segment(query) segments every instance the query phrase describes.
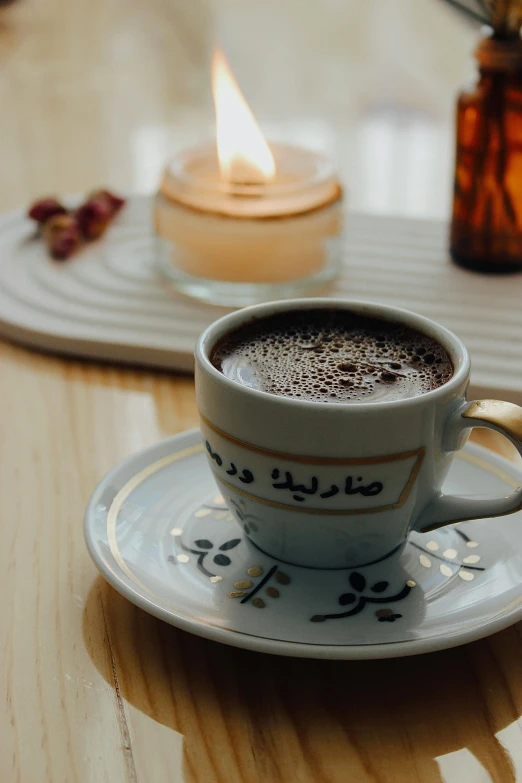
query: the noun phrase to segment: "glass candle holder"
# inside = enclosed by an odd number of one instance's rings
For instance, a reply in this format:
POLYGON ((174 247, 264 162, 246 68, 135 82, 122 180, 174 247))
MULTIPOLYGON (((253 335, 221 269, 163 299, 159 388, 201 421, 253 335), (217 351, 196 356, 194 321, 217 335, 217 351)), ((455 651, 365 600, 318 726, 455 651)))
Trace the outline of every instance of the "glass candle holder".
POLYGON ((339 237, 342 228, 341 187, 331 163, 323 156, 300 148, 284 145, 270 145, 278 174, 268 182, 225 182, 221 177, 215 147, 210 145, 184 152, 166 166, 160 187, 154 201, 154 225, 156 236, 156 256, 159 269, 177 290, 201 300, 218 304, 241 306, 271 299, 290 297, 312 291, 338 275, 341 261, 339 237))

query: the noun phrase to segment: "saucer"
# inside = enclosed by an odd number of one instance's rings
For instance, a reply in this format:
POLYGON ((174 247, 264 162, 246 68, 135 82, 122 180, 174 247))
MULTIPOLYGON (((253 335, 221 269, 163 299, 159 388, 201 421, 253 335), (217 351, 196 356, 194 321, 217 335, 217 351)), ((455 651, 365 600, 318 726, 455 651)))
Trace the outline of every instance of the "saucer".
MULTIPOLYGON (((447 648, 478 639, 505 628, 522 618, 522 512, 498 519, 466 522, 426 534, 413 533, 403 550, 379 563, 355 569, 327 570, 306 568, 285 564, 259 551, 247 538, 256 521, 238 506, 233 517, 217 493, 198 430, 192 430, 161 442, 131 457, 111 471, 95 490, 85 516, 85 534, 89 551, 100 572, 119 592, 142 609, 179 628, 216 641, 261 652, 313 658, 366 659, 405 656, 447 648)), ((516 466, 480 446, 469 444, 456 457, 443 490, 465 496, 503 495, 520 483, 516 466)))

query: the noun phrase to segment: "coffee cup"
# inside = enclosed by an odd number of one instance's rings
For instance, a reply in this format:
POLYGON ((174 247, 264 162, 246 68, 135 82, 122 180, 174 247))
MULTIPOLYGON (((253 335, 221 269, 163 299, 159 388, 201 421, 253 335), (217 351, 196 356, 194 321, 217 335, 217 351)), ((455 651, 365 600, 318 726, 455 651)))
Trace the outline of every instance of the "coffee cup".
POLYGON ((466 397, 470 374, 470 356, 459 338, 436 322, 414 313, 380 304, 330 299, 297 299, 256 305, 227 315, 214 322, 201 336, 196 347, 196 390, 202 435, 210 467, 226 504, 252 543, 268 555, 291 564, 320 568, 349 568, 377 562, 403 547, 411 530, 424 532, 467 519, 494 517, 514 512, 522 508, 522 487, 507 497, 485 500, 442 494, 441 488, 455 454, 465 443, 472 427, 485 427, 501 432, 521 450, 522 432, 522 408, 498 400, 468 401, 466 397), (336 401, 302 399, 261 390, 226 376, 211 360, 218 344, 235 331, 280 314, 329 312, 342 311, 352 318, 373 319, 411 329, 440 346, 451 361, 451 374, 439 385, 417 394, 396 399, 383 398, 336 401))

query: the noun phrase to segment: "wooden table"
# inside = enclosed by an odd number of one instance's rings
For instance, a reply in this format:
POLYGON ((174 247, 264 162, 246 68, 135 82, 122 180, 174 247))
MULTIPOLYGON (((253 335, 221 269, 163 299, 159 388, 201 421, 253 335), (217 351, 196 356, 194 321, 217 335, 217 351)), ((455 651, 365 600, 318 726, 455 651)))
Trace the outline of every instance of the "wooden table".
MULTIPOLYGON (((163 437, 197 424, 192 378, 56 359, 3 343, 0 347, 0 531, 0 783, 166 783, 171 781, 241 783, 432 783, 511 783, 522 778, 522 625, 465 647, 412 659, 351 663, 284 659, 237 650, 199 639, 163 624, 124 600, 98 575, 87 554, 82 535, 82 513, 93 486, 119 459, 163 437)), ((234 42, 249 22, 243 4, 225 1, 214 20, 204 1, 157 0, 153 3, 51 0, 38 4, 23 0, 0 10, 0 135, 2 154, 1 207, 10 209, 45 191, 77 191, 103 184, 138 189, 153 185, 171 136, 179 140, 204 113, 192 96, 207 83, 206 61, 214 25, 234 42)), ((266 17, 280 14, 283 26, 278 47, 300 41, 303 64, 314 41, 330 39, 322 64, 335 61, 342 49, 341 20, 353 44, 350 55, 369 69, 371 93, 384 103, 387 88, 378 75, 390 66, 403 74, 394 87, 395 117, 406 117, 404 96, 414 92, 418 112, 429 102, 430 144, 451 130, 434 88, 444 83, 450 95, 474 33, 456 22, 439 3, 397 2, 394 32, 405 38, 396 58, 383 45, 378 61, 369 54, 379 1, 329 3, 330 23, 310 6, 309 36, 302 19, 294 36, 288 22, 303 6, 288 0, 277 5, 266 2, 266 17), (447 62, 433 66, 434 36, 443 26, 457 44, 447 62), (415 68, 400 54, 415 39, 415 68), (428 98, 420 86, 435 85, 428 98)), ((371 201, 367 190, 354 188, 355 205, 382 210, 381 194, 401 194, 393 176, 371 201)), ((358 138, 364 111, 345 101, 347 139, 358 138)), ((325 117, 343 113, 334 99, 325 99, 319 82, 308 87, 325 117)), ((432 201, 421 201, 422 214, 438 214, 444 207, 438 189, 432 201)), ((343 165, 361 183, 369 172, 349 169, 355 153, 347 149, 343 165)), ((512 457, 511 446, 490 434, 486 443, 512 457)), ((420 207, 408 198, 396 201, 403 213, 420 207)), ((397 137, 407 166, 411 149, 397 137)), ((388 113, 377 127, 386 132, 388 113)), ((260 103, 270 105, 266 89, 260 103)), ((303 128, 320 127, 305 119, 303 128)), ((246 65, 251 50, 243 46, 246 65)))

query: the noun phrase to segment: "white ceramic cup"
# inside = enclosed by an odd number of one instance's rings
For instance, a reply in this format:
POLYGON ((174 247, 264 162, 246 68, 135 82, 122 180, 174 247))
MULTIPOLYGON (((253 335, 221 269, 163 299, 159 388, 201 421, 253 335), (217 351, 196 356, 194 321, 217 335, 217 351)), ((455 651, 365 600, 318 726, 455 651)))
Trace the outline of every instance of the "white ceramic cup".
POLYGON ((456 450, 462 447, 472 426, 488 427, 504 433, 521 450, 522 430, 522 409, 509 403, 491 400, 470 403, 465 399, 470 373, 470 358, 464 345, 454 334, 432 321, 417 314, 384 305, 328 299, 299 299, 253 306, 225 316, 214 323, 201 335, 196 348, 196 392, 203 436, 211 469, 228 506, 252 542, 261 550, 288 563, 321 568, 353 567, 378 561, 404 544, 411 530, 426 531, 465 519, 491 517, 510 513, 522 508, 522 487, 506 498, 483 500, 442 495, 441 487, 456 450), (400 400, 356 403, 326 403, 287 398, 249 388, 224 376, 210 361, 212 350, 220 338, 243 324, 274 313, 321 308, 340 309, 402 323, 440 342, 450 356, 455 370, 449 382, 424 394, 400 400))

